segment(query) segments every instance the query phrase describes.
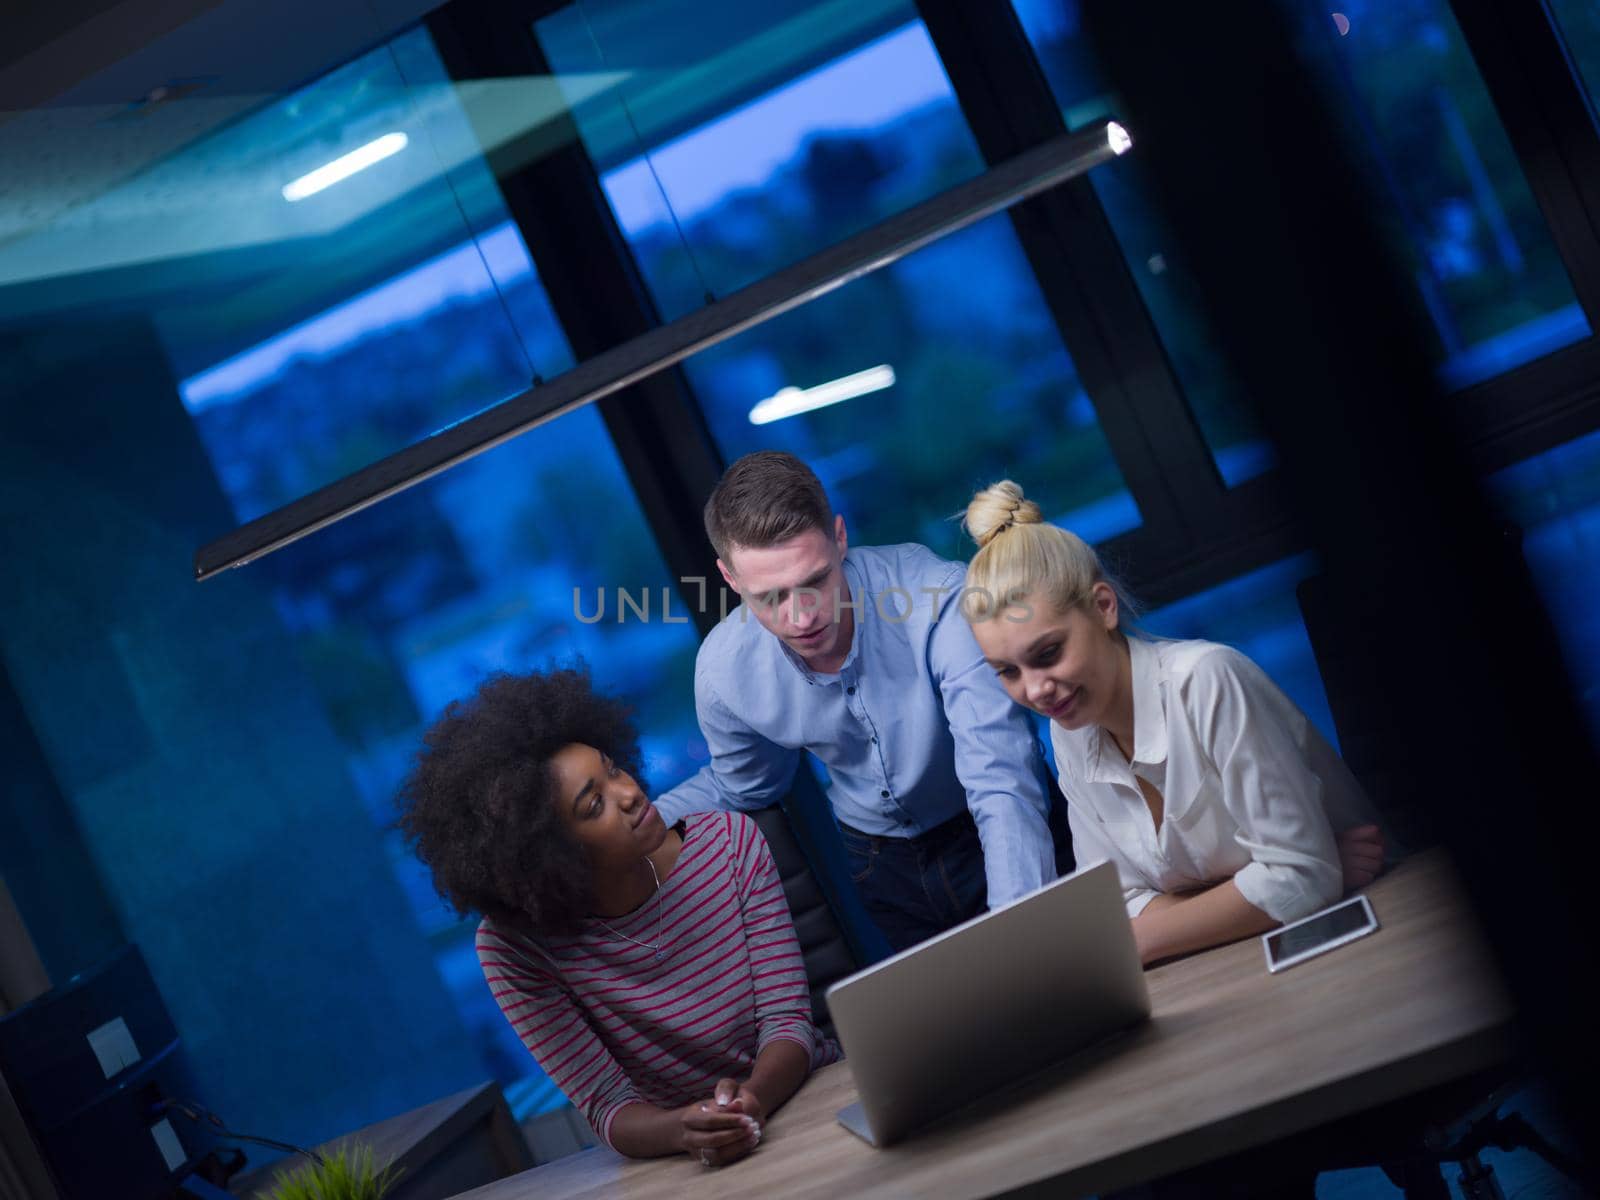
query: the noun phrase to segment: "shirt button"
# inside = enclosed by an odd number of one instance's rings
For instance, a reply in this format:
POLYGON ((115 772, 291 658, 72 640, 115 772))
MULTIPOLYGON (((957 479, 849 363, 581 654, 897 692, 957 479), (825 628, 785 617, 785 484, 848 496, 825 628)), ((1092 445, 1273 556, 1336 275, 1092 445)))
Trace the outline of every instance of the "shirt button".
POLYGON ((856 690, 855 686, 851 685, 846 688, 847 694, 851 695, 855 694, 856 690))
POLYGON ((889 790, 885 789, 880 793, 883 798, 889 798, 890 794, 889 790))

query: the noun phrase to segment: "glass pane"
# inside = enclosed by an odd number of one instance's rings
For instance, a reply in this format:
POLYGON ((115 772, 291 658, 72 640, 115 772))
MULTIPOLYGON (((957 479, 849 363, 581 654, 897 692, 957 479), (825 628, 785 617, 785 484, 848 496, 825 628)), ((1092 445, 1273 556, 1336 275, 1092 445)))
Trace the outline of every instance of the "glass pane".
POLYGON ((1089 540, 1101 541, 1137 526, 1141 520, 1008 221, 1003 215, 978 224, 688 360, 684 365, 723 453, 729 459, 763 447, 789 450, 813 465, 861 544, 919 541, 950 558, 966 558, 970 548, 951 516, 976 489, 1006 475, 1019 480, 1064 523, 1089 540))
MULTIPOLYGON (((1588 336, 1590 329, 1474 62, 1444 0, 1351 0, 1331 15, 1325 5, 1283 0, 1302 28, 1301 51, 1323 79, 1335 106, 1346 120, 1355 154, 1372 172, 1372 190, 1385 202, 1379 215, 1408 266, 1433 325, 1441 378, 1450 387, 1468 386, 1588 336)), ((1241 413, 1227 399, 1233 385, 1207 352, 1209 340, 1181 263, 1140 185, 1136 153, 1114 171, 1090 175, 1225 478, 1233 482, 1271 463, 1241 413)), ((1013 0, 1069 124, 1077 125, 1114 108, 1080 29, 1076 0, 1013 0)))
MULTIPOLYGON (((229 445, 231 458, 221 464, 241 521, 259 515, 528 387, 534 373, 556 375, 572 361, 528 258, 481 158, 427 32, 417 28, 285 96, 241 114, 93 196, 80 197, 0 243, 0 320, 41 311, 84 319, 134 312, 153 322, 205 436, 229 445), (435 386, 435 366, 459 356, 450 390, 435 386), (272 440, 287 433, 305 444, 292 456, 276 456, 272 440)), ((193 113, 139 118, 148 121, 185 119, 210 129, 214 100, 174 100, 193 113)), ((30 196, 62 186, 42 178, 30 196)))
POLYGON ((1302 27, 1302 52, 1324 81, 1332 104, 1343 115, 1358 160, 1371 169, 1373 190, 1386 204, 1379 210, 1394 245, 1404 255, 1434 328, 1441 378, 1449 387, 1462 387, 1499 374, 1587 336, 1590 331, 1541 214, 1446 0, 1355 0, 1331 15, 1326 5, 1287 0, 1302 27))
POLYGON ((1548 9, 1553 16, 1582 82, 1590 95, 1592 109, 1600 95, 1600 7, 1591 0, 1547 0, 1548 9))
MULTIPOLYGON (((697 637, 665 567, 597 411, 585 408, 200 588, 190 578, 188 556, 199 541, 288 501, 571 366, 572 356, 462 108, 501 114, 508 137, 543 121, 566 102, 550 79, 449 84, 427 31, 415 28, 285 96, 178 100, 108 129, 141 152, 180 126, 173 148, 110 181, 79 143, 61 141, 53 172, 9 178, 0 214, 0 357, 11 493, 56 515, 33 518, 12 560, 59 563, 10 595, 4 659, 28 679, 62 678, 66 686, 33 688, 31 718, 64 746, 63 761, 134 763, 118 780, 117 806, 170 835, 133 846, 110 832, 98 847, 130 931, 156 924, 168 986, 215 1009, 182 1034, 203 1052, 219 1032, 285 1070, 232 1085, 272 1111, 296 1110, 295 1139, 312 1144, 490 1074, 506 1085, 518 1116, 561 1101, 493 1003, 472 950, 472 923, 455 919, 389 826, 395 789, 426 723, 493 669, 523 670, 582 654, 601 685, 634 703, 649 781, 665 787, 706 760, 690 698, 697 637), (317 1012, 275 1003, 295 982, 209 980, 206 937, 179 946, 192 915, 232 927, 297 962, 319 961, 340 986, 318 992, 317 1012), (277 844, 229 859, 251 828, 188 834, 211 806, 317 839, 314 849, 277 844), (353 1070, 334 1087, 294 1074, 323 1034, 337 1041, 353 1070), (260 895, 281 874, 297 892, 293 928, 264 930, 260 895), (372 1031, 367 1005, 384 1014, 400 993, 417 1020, 397 1065, 391 1030, 372 1031), (363 147, 367 165, 317 192, 289 185, 363 147), (303 909, 356 880, 364 890, 360 907, 320 905, 314 932, 303 928, 303 909), (71 651, 26 633, 34 610, 71 634, 71 651), (97 736, 110 750, 84 751, 82 697, 94 694, 97 736), (81 177, 105 182, 93 195, 62 191, 81 177), (53 407, 21 403, 47 387, 61 394, 53 407), (348 878, 329 879, 326 861, 348 860, 348 878)), ((6 162, 18 162, 51 113, 18 113, 0 129, 6 162)), ((239 1064, 209 1054, 199 1070, 219 1106, 233 1094, 216 1073, 239 1064)), ((99 779, 66 777, 65 802, 91 812, 99 779)), ((244 1127, 265 1127, 236 1103, 244 1127)))
POLYGON ((661 313, 669 320, 775 271, 982 171, 983 165, 925 29, 906 0, 846 4, 789 0, 756 6, 682 0, 582 0, 535 25, 549 63, 565 79, 620 76, 621 82, 574 108, 585 146, 602 173, 603 186, 661 313))
MULTIPOLYGON (((789 2, 770 6, 716 6, 718 20, 682 0, 645 6, 625 0, 583 0, 536 26, 547 56, 562 74, 633 68, 639 79, 577 109, 586 146, 601 168, 606 193, 658 305, 670 317, 765 275, 981 171, 984 167, 928 36, 909 3, 848 5, 789 2)), ((769 446, 790 449, 814 465, 862 543, 916 540, 954 558, 967 552, 949 515, 977 487, 1006 472, 1033 482, 1084 535, 1101 540, 1139 525, 1140 518, 1008 222, 1002 217, 953 236, 684 363, 725 457, 769 446), (824 405, 815 393, 794 412, 792 390, 821 388, 837 397, 824 405)))
MULTIPOLYGON (((387 843, 388 856, 485 1068, 504 1084, 519 1116, 564 1102, 507 1023, 485 987, 473 947, 475 920, 461 921, 436 897, 426 872, 391 830, 393 797, 427 723, 494 670, 525 670, 581 655, 602 687, 625 696, 636 709, 648 784, 664 788, 698 769, 707 757, 691 703, 697 637, 596 409, 587 406, 261 560, 249 568, 269 577, 282 622, 294 636, 348 760, 351 778, 387 843)), ((447 390, 473 370, 473 356, 464 354, 436 365, 434 385, 447 390)), ((298 446, 285 427, 275 441, 278 456, 291 458, 298 446)), ((219 463, 237 456, 214 435, 211 453, 219 463)))
MULTIPOLYGON (((1250 406, 1242 401, 1238 383, 1214 348, 1215 342, 1193 279, 1157 206, 1136 150, 1119 160, 1114 171, 1093 171, 1088 176, 1109 221, 1116 240, 1224 481, 1231 487, 1271 468, 1276 458, 1250 406)), ((1070 129, 1107 117, 1121 115, 1106 90, 1092 48, 1081 27, 1076 0, 1013 0, 1014 7, 1070 129)))

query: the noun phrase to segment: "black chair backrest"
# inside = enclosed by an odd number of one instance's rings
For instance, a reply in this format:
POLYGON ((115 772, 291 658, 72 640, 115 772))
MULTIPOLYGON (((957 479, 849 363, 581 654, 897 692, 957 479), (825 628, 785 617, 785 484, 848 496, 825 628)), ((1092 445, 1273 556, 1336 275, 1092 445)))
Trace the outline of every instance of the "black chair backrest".
MULTIPOLYGON (((1397 619, 1392 598, 1373 588, 1370 593, 1371 607, 1365 611, 1334 611, 1332 594, 1325 577, 1318 574, 1299 583, 1296 594, 1338 734, 1341 756, 1361 783, 1402 851, 1415 851, 1435 843, 1426 758, 1407 746, 1401 731, 1384 727, 1374 715, 1379 709, 1371 701, 1389 685, 1384 676, 1395 667, 1380 660, 1362 631, 1397 619)), ((1513 522, 1499 522, 1496 531, 1508 556, 1525 574, 1529 569, 1521 554, 1522 532, 1513 522)), ((1525 575, 1528 590, 1532 592, 1532 578, 1525 575)))
POLYGON ((1374 708, 1370 698, 1381 693, 1386 668, 1362 634, 1372 621, 1393 619, 1378 613, 1335 612, 1327 581, 1320 575, 1303 580, 1296 588, 1297 598, 1337 732, 1341 756, 1377 809, 1389 836, 1401 844, 1395 849, 1407 852, 1423 848, 1436 840, 1429 830, 1427 813, 1419 804, 1423 782, 1414 763, 1398 743, 1399 734, 1371 718, 1374 708))
POLYGON ((824 995, 826 987, 857 970, 857 962, 839 924, 818 883, 781 807, 771 807, 752 814, 768 843, 782 882, 806 967, 815 1022, 829 1037, 834 1034, 824 995))

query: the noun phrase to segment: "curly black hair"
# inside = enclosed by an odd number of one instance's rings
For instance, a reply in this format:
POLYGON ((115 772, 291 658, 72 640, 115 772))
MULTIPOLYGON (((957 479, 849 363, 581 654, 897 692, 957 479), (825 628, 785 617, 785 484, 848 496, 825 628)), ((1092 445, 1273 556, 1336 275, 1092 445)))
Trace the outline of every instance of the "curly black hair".
POLYGON ((581 665, 539 673, 490 675, 470 698, 452 703, 428 730, 398 796, 398 828, 421 861, 430 869, 436 890, 462 916, 473 912, 532 928, 537 934, 574 932, 591 905, 589 867, 556 808, 550 758, 564 746, 579 742, 600 751, 637 778, 639 774, 639 741, 627 706, 596 691, 586 668, 581 665))

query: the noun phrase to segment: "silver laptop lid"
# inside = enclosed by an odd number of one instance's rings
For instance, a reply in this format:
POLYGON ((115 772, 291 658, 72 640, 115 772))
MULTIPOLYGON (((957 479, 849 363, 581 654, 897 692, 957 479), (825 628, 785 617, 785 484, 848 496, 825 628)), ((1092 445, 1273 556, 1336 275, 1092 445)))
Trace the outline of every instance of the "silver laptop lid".
MULTIPOLYGON (((827 993, 829 1009, 856 1083, 861 1113, 874 1145, 883 1146, 958 1108, 1024 1078, 1150 1015, 1148 994, 1114 865, 1103 862, 1057 881, 1015 903, 983 915, 836 983, 827 993)), ((857 1120, 845 1120, 853 1132, 864 1133, 857 1120)))

